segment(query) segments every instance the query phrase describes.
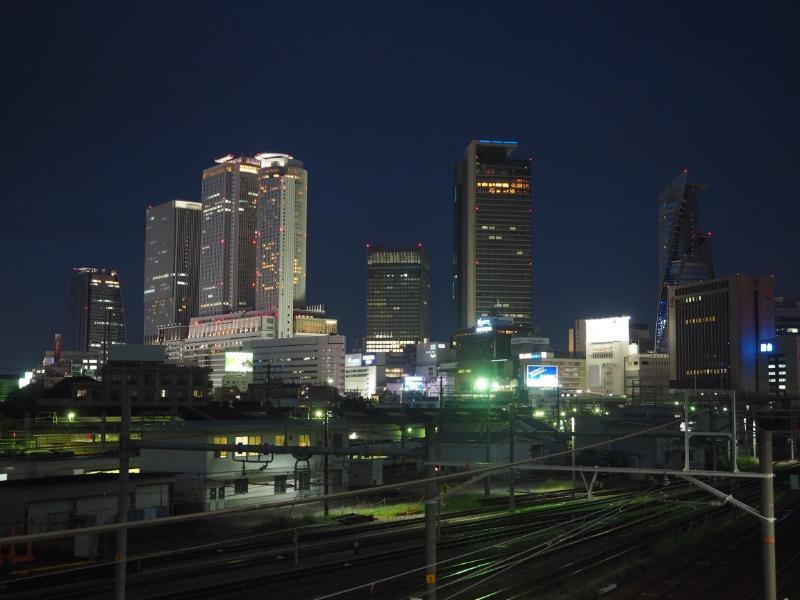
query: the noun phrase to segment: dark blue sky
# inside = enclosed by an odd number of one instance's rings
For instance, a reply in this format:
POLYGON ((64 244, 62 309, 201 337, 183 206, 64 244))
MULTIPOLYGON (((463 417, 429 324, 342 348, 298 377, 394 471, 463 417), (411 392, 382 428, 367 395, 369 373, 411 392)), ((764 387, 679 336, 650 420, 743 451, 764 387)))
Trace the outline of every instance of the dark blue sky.
POLYGON ((800 220, 797 196, 800 91, 797 5, 662 3, 458 3, 239 3, 12 3, 5 6, 0 28, 2 143, 0 147, 0 245, 5 292, 1 296, 0 368, 30 368, 50 346, 53 333, 66 330, 67 282, 72 266, 114 266, 122 276, 130 341, 141 340, 144 213, 146 206, 175 198, 199 199, 201 171, 226 152, 285 151, 304 161, 309 173, 309 303, 325 303, 351 342, 363 334, 365 240, 396 244, 423 242, 432 254, 434 336, 445 339, 450 334, 451 168, 472 136, 520 140, 519 155, 534 157, 534 307, 537 324, 563 347, 569 322, 579 317, 623 313, 653 323, 656 309, 656 198, 661 188, 684 166, 693 180, 711 184, 700 205, 703 228, 713 231, 718 273, 775 273, 777 291, 798 293, 795 234, 800 220))

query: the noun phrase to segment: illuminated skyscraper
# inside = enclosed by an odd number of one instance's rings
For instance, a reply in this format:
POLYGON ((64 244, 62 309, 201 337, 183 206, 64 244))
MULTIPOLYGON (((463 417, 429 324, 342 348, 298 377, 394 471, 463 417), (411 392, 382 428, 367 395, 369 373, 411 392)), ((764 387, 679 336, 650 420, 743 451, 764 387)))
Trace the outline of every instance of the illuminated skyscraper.
POLYGON ((675 285, 680 285, 714 278, 713 259, 711 249, 711 234, 697 232, 699 193, 708 186, 700 184, 687 184, 688 171, 684 170, 668 184, 661 193, 658 200, 659 206, 659 283, 660 287, 655 335, 655 353, 666 353, 668 349, 668 287, 675 285))
POLYGON ((108 349, 111 345, 126 343, 126 336, 123 303, 119 279, 115 270, 92 268, 74 268, 70 284, 70 323, 67 349, 73 351, 94 352, 103 360, 107 359, 108 349))
POLYGON ((429 341, 429 313, 430 277, 428 257, 419 243, 416 247, 398 248, 367 247, 366 337, 365 342, 367 352, 399 352, 406 346, 429 341))
POLYGON ((216 160, 217 164, 203 171, 202 186, 202 212, 199 287, 199 314, 204 316, 253 309, 255 305, 256 249, 256 207, 258 198, 260 161, 254 158, 228 155, 216 160))
POLYGON ((305 308, 306 296, 307 190, 307 172, 303 167, 303 163, 286 154, 263 153, 255 157, 260 161, 256 240, 257 256, 255 305, 257 309, 275 311, 277 320, 277 337, 282 338, 293 337, 294 308, 305 308))
POLYGON ((532 326, 532 224, 531 159, 508 158, 517 146, 517 142, 496 140, 472 140, 456 170, 454 197, 455 223, 453 265, 453 297, 456 311, 456 329, 472 328, 479 317, 493 314, 512 319, 519 325, 532 326))
POLYGON ((174 200, 147 209, 146 214, 145 264, 144 269, 144 343, 159 343, 159 328, 171 326, 184 326, 188 333, 189 318, 197 316, 200 231, 202 204, 181 200, 174 200))

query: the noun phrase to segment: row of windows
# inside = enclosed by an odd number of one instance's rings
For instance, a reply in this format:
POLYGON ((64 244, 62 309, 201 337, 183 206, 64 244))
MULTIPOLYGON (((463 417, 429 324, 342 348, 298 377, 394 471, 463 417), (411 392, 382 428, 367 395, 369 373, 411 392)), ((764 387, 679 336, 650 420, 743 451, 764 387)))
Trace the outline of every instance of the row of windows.
MULTIPOLYGON (((258 435, 250 436, 238 435, 234 437, 234 444, 257 446, 262 444, 262 436, 258 435)), ((311 447, 311 434, 298 434, 298 446, 303 447, 311 447)), ((234 458, 243 458, 245 457, 254 458, 258 457, 259 452, 232 452, 234 458)), ((274 446, 286 446, 286 438, 285 434, 276 434, 274 437, 274 446)), ((213 444, 229 444, 230 440, 229 436, 213 436, 213 444)), ((214 450, 214 458, 228 458, 230 453, 226 450, 214 450)))

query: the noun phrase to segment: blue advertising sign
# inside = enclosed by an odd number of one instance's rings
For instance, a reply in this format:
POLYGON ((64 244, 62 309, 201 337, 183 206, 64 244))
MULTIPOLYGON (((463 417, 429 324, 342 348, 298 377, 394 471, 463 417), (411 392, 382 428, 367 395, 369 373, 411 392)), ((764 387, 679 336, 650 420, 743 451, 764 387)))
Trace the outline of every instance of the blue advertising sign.
POLYGON ((526 383, 527 387, 546 388, 554 388, 558 387, 558 367, 550 365, 532 365, 528 364, 526 374, 526 383))

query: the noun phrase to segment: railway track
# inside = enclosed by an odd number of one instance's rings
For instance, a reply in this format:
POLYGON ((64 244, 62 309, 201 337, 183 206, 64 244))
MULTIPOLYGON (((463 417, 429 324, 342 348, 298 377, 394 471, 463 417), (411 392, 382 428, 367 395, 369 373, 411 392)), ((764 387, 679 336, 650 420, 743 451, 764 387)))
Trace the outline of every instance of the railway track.
MULTIPOLYGON (((280 562, 282 567, 295 550, 291 538, 294 529, 259 536, 260 540, 237 543, 225 542, 199 548, 165 554, 153 553, 129 558, 129 587, 135 587, 143 580, 169 581, 177 575, 183 577, 208 573, 209 569, 246 570, 266 564, 280 562)), ((502 535, 511 535, 531 520, 530 512, 535 511, 537 522, 547 523, 560 519, 565 515, 589 509, 570 493, 534 494, 519 499, 520 512, 509 514, 499 507, 486 509, 467 510, 449 514, 446 529, 447 543, 467 543, 502 535)), ((418 538, 425 521, 416 517, 392 522, 332 527, 317 527, 304 529, 299 552, 301 560, 325 553, 349 553, 355 540, 363 544, 367 539, 369 548, 390 547, 384 553, 389 558, 398 551, 391 547, 418 538)), ((49 598, 87 597, 88 593, 101 593, 112 585, 113 563, 109 562, 61 572, 27 576, 5 579, 0 583, 7 594, 12 593, 21 599, 41 597, 40 589, 47 587, 49 598), (76 581, 75 573, 81 573, 81 581, 76 581)), ((627 491, 619 493, 606 491, 600 501, 613 502, 632 497, 637 492, 627 491)))

